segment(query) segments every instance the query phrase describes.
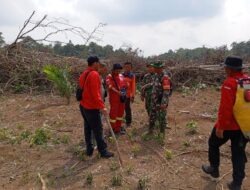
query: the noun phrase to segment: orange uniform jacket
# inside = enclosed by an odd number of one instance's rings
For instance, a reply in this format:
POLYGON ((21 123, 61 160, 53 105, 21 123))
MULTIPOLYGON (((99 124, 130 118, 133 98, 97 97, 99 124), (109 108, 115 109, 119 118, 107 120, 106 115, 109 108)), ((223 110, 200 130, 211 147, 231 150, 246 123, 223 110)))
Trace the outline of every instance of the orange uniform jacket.
POLYGON ((105 107, 101 95, 101 82, 100 78, 99 73, 91 68, 88 68, 82 73, 79 80, 80 86, 82 89, 83 87, 82 101, 81 99, 80 103, 84 108, 89 109, 102 109, 105 107), (86 78, 86 75, 88 73, 90 74, 88 74, 86 78), (85 79, 86 81, 84 85, 84 83, 85 79))
POLYGON ((128 73, 124 72, 123 75, 127 84, 127 97, 134 97, 136 92, 136 84, 135 75, 131 72, 128 73))

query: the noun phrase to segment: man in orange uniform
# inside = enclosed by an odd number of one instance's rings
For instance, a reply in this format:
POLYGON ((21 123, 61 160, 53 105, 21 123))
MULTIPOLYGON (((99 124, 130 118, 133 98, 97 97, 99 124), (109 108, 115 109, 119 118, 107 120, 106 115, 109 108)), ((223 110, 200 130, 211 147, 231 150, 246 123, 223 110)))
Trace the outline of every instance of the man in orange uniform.
POLYGON ((121 127, 122 123, 125 106, 126 95, 126 91, 127 85, 123 75, 120 74, 122 67, 120 64, 114 64, 112 69, 112 73, 107 76, 106 80, 106 84, 108 88, 109 99, 110 105, 110 122, 114 133, 119 134, 119 133, 123 134, 125 133, 125 129, 121 127))
POLYGON ((127 91, 127 96, 125 104, 125 110, 126 116, 125 114, 126 126, 129 127, 130 127, 132 122, 132 118, 131 107, 130 102, 134 103, 134 99, 136 90, 136 86, 135 77, 134 73, 131 72, 132 68, 132 63, 130 62, 125 62, 124 65, 124 69, 123 76, 124 76, 128 86, 127 91))
POLYGON ((248 78, 248 75, 243 74, 242 69, 243 68, 242 63, 243 62, 241 58, 233 56, 228 56, 225 61, 225 70, 227 75, 227 79, 224 82, 221 88, 221 97, 217 121, 213 129, 208 142, 209 146, 208 156, 210 165, 203 165, 202 168, 203 171, 208 174, 217 179, 219 175, 220 153, 219 148, 224 144, 230 139, 231 141, 231 151, 232 157, 231 157, 233 168, 233 181, 227 184, 230 190, 240 190, 241 188, 242 182, 245 176, 245 164, 247 161, 245 150, 246 145, 247 141, 244 137, 237 122, 236 121, 233 113, 233 109, 235 102, 236 98, 237 86, 237 79, 248 78))
POLYGON ((97 143, 97 147, 101 157, 108 158, 113 156, 113 154, 107 150, 107 145, 103 137, 103 131, 100 113, 107 116, 107 110, 102 99, 101 94, 101 83, 100 76, 97 71, 99 67, 99 58, 95 56, 90 56, 87 60, 88 64, 88 68, 82 73, 79 80, 80 86, 83 90, 82 94, 82 98, 80 102, 80 109, 82 116, 84 120, 84 131, 86 146, 86 153, 88 156, 92 156, 94 148, 93 149, 92 134, 94 134, 97 143))

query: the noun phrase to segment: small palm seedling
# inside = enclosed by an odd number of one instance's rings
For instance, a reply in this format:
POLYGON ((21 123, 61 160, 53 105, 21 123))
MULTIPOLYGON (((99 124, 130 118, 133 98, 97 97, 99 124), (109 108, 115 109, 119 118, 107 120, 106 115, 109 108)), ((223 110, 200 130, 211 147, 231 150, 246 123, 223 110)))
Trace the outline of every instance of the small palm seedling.
POLYGON ((185 139, 182 143, 183 146, 186 147, 186 148, 191 146, 191 145, 190 141, 186 140, 185 139))
POLYGON ((93 181, 93 176, 91 172, 89 173, 87 173, 86 178, 86 182, 88 185, 92 185, 93 181))
POLYGON ((197 134, 198 130, 197 132, 198 127, 197 126, 197 122, 196 122, 192 120, 193 121, 191 121, 186 124, 186 128, 188 129, 188 134, 194 135, 192 134, 197 134))
POLYGON ((76 157, 82 161, 85 161, 86 159, 86 155, 84 151, 81 146, 78 145, 78 146, 73 147, 73 153, 76 157))
POLYGON ((172 159, 173 155, 172 151, 168 149, 167 148, 164 152, 164 155, 167 160, 168 160, 172 159))
POLYGON ((131 149, 131 151, 134 157, 137 157, 140 151, 141 151, 141 147, 138 145, 133 145, 131 149))
POLYGON ((113 160, 110 164, 110 170, 112 171, 116 171, 119 167, 119 165, 114 161, 113 160))
POLYGON ((132 128, 131 131, 130 130, 127 134, 130 141, 135 141, 137 135, 137 131, 136 128, 132 128))
POLYGON ((148 141, 152 139, 153 136, 154 135, 147 132, 146 132, 141 135, 141 139, 144 141, 148 141))
POLYGON ((54 65, 47 65, 43 68, 43 72, 47 75, 48 80, 52 81, 55 86, 59 91, 59 92, 62 97, 66 97, 68 105, 70 102, 70 98, 72 93, 72 89, 73 89, 71 84, 69 80, 69 74, 68 69, 63 69, 58 67, 54 65))
POLYGON ((146 188, 147 178, 143 177, 145 178, 140 178, 138 182, 137 189, 138 190, 145 190, 146 188))
POLYGON ((134 169, 132 165, 129 164, 126 169, 126 173, 129 175, 131 175, 134 169))
POLYGON ((68 135, 64 134, 60 139, 61 143, 66 144, 68 144, 70 140, 70 137, 68 135))
POLYGON ((112 186, 121 186, 122 184, 122 176, 120 175, 115 174, 112 178, 111 180, 112 186))

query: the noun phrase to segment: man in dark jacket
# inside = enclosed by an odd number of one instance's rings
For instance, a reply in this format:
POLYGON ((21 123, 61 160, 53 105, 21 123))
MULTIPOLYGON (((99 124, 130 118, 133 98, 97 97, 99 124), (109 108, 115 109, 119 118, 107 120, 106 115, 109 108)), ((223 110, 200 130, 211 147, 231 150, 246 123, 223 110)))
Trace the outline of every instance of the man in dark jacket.
POLYGON ((92 134, 94 134, 97 143, 97 147, 101 157, 108 158, 113 156, 113 154, 107 150, 107 145, 103 137, 103 131, 101 119, 101 112, 105 116, 107 116, 107 110, 105 107, 104 102, 101 95, 101 82, 99 73, 97 72, 99 67, 99 61, 98 57, 94 56, 90 56, 87 61, 88 61, 88 67, 81 75, 79 80, 80 86, 83 90, 82 96, 82 100, 80 102, 80 110, 84 120, 84 130, 86 146, 86 153, 88 156, 92 156, 94 148, 93 149, 92 134))
POLYGON ((233 112, 233 107, 236 99, 237 85, 237 79, 247 78, 249 77, 242 72, 243 67, 241 58, 233 56, 228 56, 225 61, 225 69, 227 76, 227 78, 224 82, 221 88, 221 97, 218 115, 218 119, 213 129, 208 142, 209 146, 209 151, 208 156, 210 165, 203 165, 202 168, 203 171, 208 174, 215 178, 219 177, 220 152, 219 150, 220 146, 226 143, 230 138, 231 142, 231 148, 233 171, 233 181, 227 184, 230 190, 240 190, 241 188, 242 182, 245 176, 245 164, 247 161, 245 150, 246 145, 247 141, 244 137, 237 122, 236 121, 233 112))

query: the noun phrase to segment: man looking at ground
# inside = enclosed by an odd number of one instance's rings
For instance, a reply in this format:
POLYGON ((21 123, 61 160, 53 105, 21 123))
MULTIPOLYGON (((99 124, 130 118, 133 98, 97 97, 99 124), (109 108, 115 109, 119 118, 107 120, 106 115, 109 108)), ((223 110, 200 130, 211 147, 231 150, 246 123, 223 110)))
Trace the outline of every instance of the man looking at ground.
POLYGON ((97 72, 99 67, 99 58, 95 56, 90 56, 87 60, 88 64, 88 68, 82 73, 79 80, 80 86, 83 90, 82 95, 82 99, 80 102, 80 110, 84 120, 84 131, 86 146, 86 153, 88 156, 92 156, 94 148, 93 149, 92 134, 93 132, 95 139, 97 143, 97 147, 101 157, 108 158, 113 156, 113 154, 107 150, 107 145, 104 140, 103 135, 103 131, 101 119, 101 112, 105 116, 107 116, 107 110, 102 99, 101 94, 101 82, 99 73, 97 72))

